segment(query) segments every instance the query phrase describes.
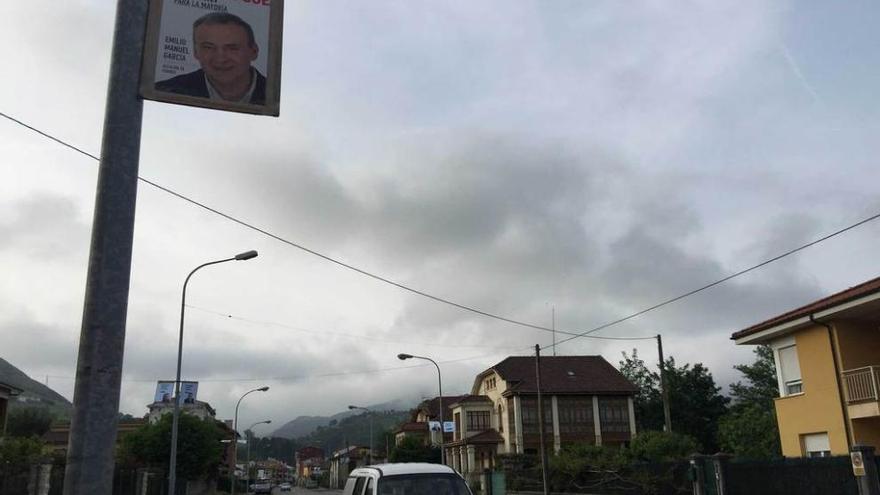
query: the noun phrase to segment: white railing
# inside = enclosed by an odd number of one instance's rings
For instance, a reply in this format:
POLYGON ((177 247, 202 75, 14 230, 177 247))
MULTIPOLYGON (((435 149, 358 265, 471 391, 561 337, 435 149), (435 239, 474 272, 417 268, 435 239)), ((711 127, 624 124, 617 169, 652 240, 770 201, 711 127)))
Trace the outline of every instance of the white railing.
POLYGON ((880 366, 868 366, 861 368, 847 370, 842 373, 844 379, 848 403, 880 400, 878 382, 880 382, 880 366))

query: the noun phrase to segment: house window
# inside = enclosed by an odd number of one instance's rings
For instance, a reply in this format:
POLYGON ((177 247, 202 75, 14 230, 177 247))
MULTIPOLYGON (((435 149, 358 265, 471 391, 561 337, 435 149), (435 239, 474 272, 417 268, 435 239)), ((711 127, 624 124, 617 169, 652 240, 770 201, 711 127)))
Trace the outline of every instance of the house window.
POLYGON ((630 433, 628 402, 627 398, 615 397, 599 397, 600 424, 602 433, 608 432, 625 433, 630 433))
MULTIPOLYGON (((522 398, 521 402, 523 434, 539 434, 538 426, 539 422, 538 413, 538 402, 536 398, 522 398)), ((544 408, 544 429, 545 433, 553 433, 552 401, 548 397, 542 400, 544 408)))
POLYGON ((458 413, 454 413, 454 428, 455 426, 454 439, 456 440, 461 439, 461 417, 460 413, 456 412, 458 413))
POLYGON ((785 396, 802 393, 803 389, 796 345, 789 346, 778 348, 779 366, 782 385, 781 395, 785 396))
POLYGON ((503 407, 501 403, 500 402, 497 406, 497 419, 498 429, 499 433, 504 431, 503 416, 503 407))
POLYGON ((515 405, 514 399, 511 397, 507 399, 508 423, 508 430, 511 436, 512 441, 517 437, 515 436, 516 430, 515 405))
POLYGON ((830 444, 827 432, 822 433, 802 435, 802 444, 805 457, 831 457, 830 444))
POLYGON ((592 435, 594 428, 592 398, 577 398, 561 397, 557 399, 558 408, 560 433, 567 434, 574 433, 587 434, 592 435))
POLYGON ((496 387, 496 379, 495 377, 491 377, 486 380, 485 387, 486 390, 494 390, 496 387))
POLYGON ((490 411, 469 411, 467 414, 467 427, 468 431, 484 431, 490 428, 490 411))

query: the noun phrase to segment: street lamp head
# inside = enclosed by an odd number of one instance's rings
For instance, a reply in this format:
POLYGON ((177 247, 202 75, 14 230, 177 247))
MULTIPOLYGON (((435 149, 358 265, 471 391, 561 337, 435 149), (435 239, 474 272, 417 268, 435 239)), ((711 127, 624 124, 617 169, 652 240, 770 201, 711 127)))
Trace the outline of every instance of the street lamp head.
POLYGON ((268 424, 271 424, 272 422, 271 420, 267 420, 262 423, 268 424))
POLYGON ((238 260, 248 260, 254 258, 258 256, 258 252, 255 250, 251 250, 235 255, 235 259, 238 260))
POLYGON ((414 357, 412 355, 403 353, 401 353, 397 355, 398 359, 403 360, 409 359, 414 357))
POLYGON ((263 392, 264 392, 268 391, 270 387, 269 386, 266 386, 259 388, 256 390, 263 392))
POLYGON ((348 409, 351 410, 358 409, 358 407, 353 405, 348 405, 348 409))

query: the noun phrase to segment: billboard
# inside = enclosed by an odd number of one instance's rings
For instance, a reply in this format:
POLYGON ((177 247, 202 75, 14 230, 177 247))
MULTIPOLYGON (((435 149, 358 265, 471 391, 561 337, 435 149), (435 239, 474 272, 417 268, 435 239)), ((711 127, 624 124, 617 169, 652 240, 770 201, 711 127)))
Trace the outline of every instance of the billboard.
MULTIPOLYGON (((172 402, 174 395, 174 381, 158 381, 154 398, 154 402, 172 402)), ((180 381, 181 386, 180 391, 181 403, 193 403, 197 400, 198 386, 198 382, 184 381, 180 381)))
POLYGON ((280 88, 283 0, 150 0, 150 6, 140 85, 141 96, 147 99, 231 111, 278 116, 280 105, 280 88))

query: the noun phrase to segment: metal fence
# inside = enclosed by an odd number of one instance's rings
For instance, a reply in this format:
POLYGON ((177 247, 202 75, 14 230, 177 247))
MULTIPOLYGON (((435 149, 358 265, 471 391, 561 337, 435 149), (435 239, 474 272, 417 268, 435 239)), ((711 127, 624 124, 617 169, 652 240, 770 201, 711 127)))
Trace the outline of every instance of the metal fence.
MULTIPOLYGON (((162 471, 117 466, 114 472, 112 495, 167 495, 167 481, 162 471), (139 491, 142 486, 145 491, 139 491)), ((0 495, 27 495, 37 487, 37 473, 40 466, 0 464, 0 495), (29 489, 29 484, 34 486, 29 489)), ((56 463, 50 469, 48 495, 62 495, 64 481, 65 465, 56 463)))
POLYGON ((790 458, 768 461, 731 461, 725 466, 726 495, 858 495, 858 490, 849 455, 823 458, 790 458))
POLYGON ((29 481, 31 476, 31 470, 29 465, 22 465, 5 463, 0 465, 0 494, 19 495, 26 495, 29 481))
POLYGON ((880 367, 874 366, 868 366, 851 370, 847 370, 842 373, 845 383, 845 387, 848 403, 874 400, 878 400, 878 373, 880 373, 880 367))

